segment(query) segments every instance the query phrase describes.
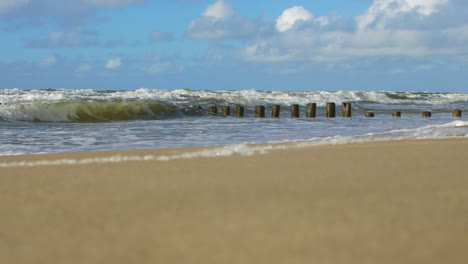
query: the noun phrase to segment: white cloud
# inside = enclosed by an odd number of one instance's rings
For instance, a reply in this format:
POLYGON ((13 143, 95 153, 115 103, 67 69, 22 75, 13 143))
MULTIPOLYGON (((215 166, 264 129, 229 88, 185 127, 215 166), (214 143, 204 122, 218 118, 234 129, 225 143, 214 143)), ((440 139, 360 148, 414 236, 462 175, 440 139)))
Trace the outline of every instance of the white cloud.
POLYGON ((212 18, 216 20, 220 19, 224 19, 233 15, 234 11, 232 7, 224 2, 223 0, 218 0, 213 4, 208 6, 208 8, 204 11, 203 16, 212 18))
POLYGON ((201 17, 191 21, 188 27, 187 32, 190 37, 196 39, 218 39, 241 38, 245 38, 254 35, 262 27, 258 23, 240 15, 229 5, 222 0, 218 0, 213 4, 208 6, 206 10, 203 13, 201 17))
POLYGON ((468 56, 468 48, 465 44, 468 40, 468 25, 466 17, 467 10, 463 11, 453 9, 449 6, 450 0, 375 0, 369 9, 362 15, 346 20, 334 17, 326 17, 314 18, 311 12, 302 7, 294 7, 285 9, 275 22, 277 33, 247 42, 242 52, 243 58, 248 61, 281 62, 294 61, 315 62, 319 63, 326 62, 353 60, 365 58, 404 57, 412 58, 431 57, 442 57, 455 59, 468 56))
POLYGON ((284 10, 282 14, 280 15, 276 21, 276 29, 281 32, 283 32, 292 28, 297 22, 302 21, 308 21, 313 19, 313 17, 312 13, 308 11, 308 10, 301 6, 294 6, 294 7, 284 10))
POLYGON ((412 13, 421 16, 429 16, 439 11, 438 8, 442 5, 447 4, 450 0, 375 0, 372 5, 365 14, 356 18, 359 30, 363 30, 374 27, 380 28, 384 28, 388 22, 398 18, 405 14, 412 13))
POLYGON ((279 62, 286 61, 295 60, 294 55, 286 50, 283 45, 271 45, 271 42, 267 41, 257 41, 248 45, 247 45, 244 51, 244 57, 247 61, 266 62, 279 62))
POLYGON ((116 57, 118 58, 113 58, 109 59, 106 65, 106 68, 110 69, 114 69, 119 68, 122 64, 121 58, 116 57))
POLYGON ((11 12, 21 8, 27 5, 30 1, 31 0, 0 0, 0 15, 5 14, 7 14, 11 12))
POLYGON ((432 33, 413 30, 400 30, 396 31, 386 30, 378 30, 358 32, 344 32, 340 31, 320 32, 312 30, 303 30, 282 33, 270 38, 250 43, 246 46, 243 52, 244 59, 248 61, 280 62, 291 61, 312 61, 316 62, 333 61, 339 61, 360 58, 399 56, 415 57, 428 56, 454 56, 460 52, 461 43, 458 47, 448 45, 436 46, 432 43, 433 39, 432 33))

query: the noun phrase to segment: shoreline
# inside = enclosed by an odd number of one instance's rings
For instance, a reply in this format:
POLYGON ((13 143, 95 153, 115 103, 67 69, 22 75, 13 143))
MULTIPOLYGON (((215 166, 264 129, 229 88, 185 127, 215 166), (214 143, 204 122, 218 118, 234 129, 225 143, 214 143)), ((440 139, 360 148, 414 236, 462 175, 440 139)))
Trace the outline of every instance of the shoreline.
MULTIPOLYGON (((262 155, 267 154, 271 151, 286 150, 296 150, 312 148, 368 144, 378 144, 395 142, 397 143, 459 141, 468 141, 468 137, 445 137, 447 138, 401 139, 390 139, 356 140, 349 142, 334 142, 336 143, 323 142, 317 143, 303 140, 280 142, 256 143, 247 143, 222 145, 186 147, 164 148, 153 148, 133 149, 111 150, 83 151, 71 152, 40 153, 0 155, 0 168, 10 167, 8 164, 12 164, 18 162, 34 162, 68 160, 72 161, 70 165, 79 165, 80 161, 92 159, 105 159, 101 162, 98 161, 94 163, 110 163, 140 161, 164 161, 195 158, 212 158, 221 157, 262 155), (112 160, 112 158, 117 158, 117 160, 112 160), (118 158, 122 158, 119 162, 118 158), (72 162, 77 160, 77 163, 72 162)), ((61 164, 52 164, 53 167, 61 164)), ((83 165, 88 164, 88 162, 84 162, 83 165)), ((21 167, 20 165, 11 167, 21 167)), ((48 166, 46 165, 37 165, 40 166, 48 166)))
MULTIPOLYGON (((468 225, 468 181, 466 159, 468 152, 468 137, 446 139, 379 141, 270 150, 263 155, 212 157, 197 157, 164 161, 159 160, 0 168, 0 262, 6 263, 364 263, 463 263, 468 259, 466 229, 468 225)), ((83 159, 116 155, 177 155, 205 148, 66 153, 16 156, 0 156, 0 162, 31 161, 66 159, 83 159)))

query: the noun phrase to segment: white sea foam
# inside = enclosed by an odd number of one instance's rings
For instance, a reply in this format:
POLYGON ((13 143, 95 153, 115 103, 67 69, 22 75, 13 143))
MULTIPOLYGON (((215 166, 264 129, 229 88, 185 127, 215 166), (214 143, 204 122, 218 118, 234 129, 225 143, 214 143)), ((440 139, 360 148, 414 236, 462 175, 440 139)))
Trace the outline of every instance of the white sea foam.
POLYGON ((359 102, 374 102, 384 104, 396 104, 400 103, 411 104, 447 104, 455 102, 468 102, 468 93, 424 93, 402 92, 366 91, 338 91, 334 92, 322 91, 300 92, 271 92, 252 90, 222 91, 211 91, 180 89, 178 90, 165 90, 141 88, 140 89, 124 91, 102 91, 89 89, 75 90, 34 90, 28 91, 17 89, 5 89, 0 91, 0 103, 6 104, 21 103, 32 103, 37 102, 46 103, 63 102, 61 101, 100 100, 110 101, 117 100, 149 100, 168 101, 172 103, 195 102, 199 100, 212 99, 220 99, 233 104, 253 105, 260 104, 280 104, 284 105, 295 104, 300 104, 304 105, 311 102, 315 102, 322 106, 327 102, 342 102, 346 101, 359 102))
POLYGON ((455 127, 468 127, 468 122, 464 121, 458 121, 454 122, 455 127))
POLYGON ((170 155, 131 155, 127 156, 123 155, 116 155, 105 157, 101 157, 78 159, 60 159, 28 161, 4 162, 0 163, 0 167, 6 168, 13 167, 29 167, 52 166, 79 165, 114 163, 127 162, 142 161, 166 161, 184 159, 199 158, 224 157, 236 155, 247 156, 265 154, 274 149, 284 149, 286 145, 275 145, 251 146, 244 144, 240 144, 238 145, 232 145, 215 148, 210 148, 203 150, 170 155))

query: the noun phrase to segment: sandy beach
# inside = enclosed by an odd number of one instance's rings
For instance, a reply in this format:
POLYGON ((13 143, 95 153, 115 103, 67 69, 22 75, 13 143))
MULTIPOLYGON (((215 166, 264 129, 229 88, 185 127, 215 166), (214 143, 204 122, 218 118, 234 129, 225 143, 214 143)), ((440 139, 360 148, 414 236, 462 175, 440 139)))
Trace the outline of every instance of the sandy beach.
MULTIPOLYGON (((27 263, 205 263, 425 263, 466 263, 468 256, 468 138, 438 140, 418 140, 375 142, 272 150, 263 155, 180 159, 165 161, 156 160, 62 165, 0 167, 0 263, 18 264, 27 263)), ((11 164, 15 162, 106 157, 114 155, 171 155, 198 150, 194 149, 163 149, 157 150, 12 156, 0 156, 0 164, 11 164)))

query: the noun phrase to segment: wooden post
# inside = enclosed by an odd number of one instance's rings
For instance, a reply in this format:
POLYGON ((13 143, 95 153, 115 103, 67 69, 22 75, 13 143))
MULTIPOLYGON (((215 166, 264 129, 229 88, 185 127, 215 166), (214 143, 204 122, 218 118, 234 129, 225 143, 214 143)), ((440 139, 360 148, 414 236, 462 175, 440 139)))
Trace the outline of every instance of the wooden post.
POLYGON ((308 105, 307 103, 306 112, 306 117, 309 118, 315 118, 316 116, 316 103, 309 103, 308 105))
POLYGON ((374 113, 372 112, 366 112, 365 117, 367 118, 371 118, 375 117, 374 113))
POLYGON ((273 105, 272 108, 271 117, 274 118, 279 118, 280 112, 280 105, 273 105))
POLYGON ((236 109, 236 113, 238 118, 240 118, 244 117, 244 106, 237 106, 236 109))
POLYGON ((351 117, 351 103, 347 102, 346 103, 342 103, 342 115, 343 117, 347 117, 347 118, 351 117))
POLYGON ((263 106, 256 106, 255 109, 255 117, 258 118, 264 118, 265 116, 265 107, 263 106))
POLYGON ((218 110, 216 106, 210 106, 209 109, 209 114, 212 115, 216 115, 218 110))
POLYGON ((458 109, 455 109, 454 111, 453 109, 452 116, 453 117, 457 118, 462 117, 462 111, 458 109))
POLYGON ((422 117, 425 118, 430 118, 432 115, 430 111, 425 111, 423 112, 422 113, 422 117))
POLYGON ((228 106, 223 106, 222 109, 222 113, 224 117, 230 116, 230 107, 228 106))
POLYGON ((328 102, 326 105, 326 117, 329 118, 334 118, 336 115, 336 107, 335 103, 331 102, 328 102))
POLYGON ((298 104, 295 104, 291 105, 291 118, 299 118, 300 116, 299 110, 299 106, 298 104))
POLYGON ((401 116, 401 112, 399 111, 394 111, 396 112, 392 112, 394 113, 392 114, 394 118, 400 118, 401 116))

